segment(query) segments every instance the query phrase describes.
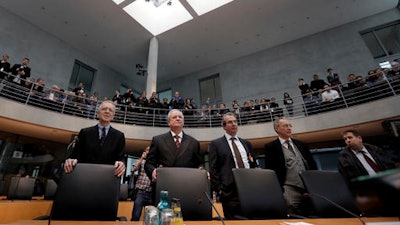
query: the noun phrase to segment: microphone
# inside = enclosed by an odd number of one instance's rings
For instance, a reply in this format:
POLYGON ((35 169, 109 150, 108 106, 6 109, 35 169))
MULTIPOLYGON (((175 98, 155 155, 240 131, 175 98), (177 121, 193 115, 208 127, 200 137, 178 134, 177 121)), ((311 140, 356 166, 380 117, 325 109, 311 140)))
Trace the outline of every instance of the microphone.
POLYGON ((366 225, 365 221, 361 218, 361 216, 354 213, 338 204, 324 196, 319 194, 313 193, 307 193, 303 194, 307 197, 311 197, 312 198, 316 197, 324 200, 328 202, 334 206, 342 211, 343 211, 355 218, 356 218, 364 225, 366 225))
POLYGON ((225 225, 224 221, 224 217, 223 219, 220 214, 216 208, 210 197, 207 193, 206 191, 202 192, 204 193, 208 201, 211 205, 213 209, 214 209, 218 216, 218 219, 223 223, 221 224, 225 225))

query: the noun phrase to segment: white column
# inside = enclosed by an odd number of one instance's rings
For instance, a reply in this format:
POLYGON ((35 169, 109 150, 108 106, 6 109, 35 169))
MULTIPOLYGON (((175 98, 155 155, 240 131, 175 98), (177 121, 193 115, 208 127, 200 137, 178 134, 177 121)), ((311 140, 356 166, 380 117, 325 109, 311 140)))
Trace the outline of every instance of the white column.
POLYGON ((147 70, 147 77, 146 90, 146 94, 148 98, 150 97, 152 92, 157 90, 156 83, 157 85, 157 73, 158 53, 158 38, 154 37, 150 39, 149 51, 148 55, 147 70))

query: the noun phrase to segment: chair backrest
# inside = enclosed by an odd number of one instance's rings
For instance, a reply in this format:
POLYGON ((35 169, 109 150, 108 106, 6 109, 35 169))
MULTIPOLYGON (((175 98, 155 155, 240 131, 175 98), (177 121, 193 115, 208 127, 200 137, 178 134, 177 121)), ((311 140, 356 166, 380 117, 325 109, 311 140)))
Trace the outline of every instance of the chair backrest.
POLYGON ((11 180, 10 185, 8 190, 7 199, 12 200, 16 199, 19 200, 31 200, 34 190, 36 178, 18 177, 12 177, 11 180))
POLYGON ((211 205, 208 201, 205 193, 210 193, 210 185, 206 171, 192 168, 186 168, 174 167, 168 168, 158 168, 157 170, 156 195, 155 202, 158 203, 160 198, 160 190, 167 190, 169 193, 169 198, 177 198, 181 200, 182 215, 184 220, 211 220, 212 216, 211 205))
POLYGON ((52 220, 82 220, 113 221, 117 219, 117 215, 119 199, 120 185, 120 179, 114 175, 114 165, 92 164, 88 164, 78 163, 72 172, 62 176, 59 182, 53 204, 52 211, 50 216, 52 220))
POLYGON ((48 179, 46 185, 46 187, 44 197, 45 200, 49 200, 54 199, 55 194, 57 189, 57 185, 55 181, 52 179, 48 179))
POLYGON ((284 199, 282 190, 276 175, 275 171, 267 169, 233 169, 233 173, 237 188, 242 212, 242 216, 246 217, 249 219, 266 219, 287 218, 287 205, 285 199, 284 199))
POLYGON ((348 210, 356 215, 360 215, 360 210, 356 207, 355 201, 347 184, 345 180, 339 172, 333 171, 325 171, 309 170, 301 173, 300 175, 305 187, 306 191, 310 194, 310 198, 315 216, 328 218, 341 217, 355 217, 344 211, 348 210), (332 203, 333 202, 347 210, 339 209, 341 208, 332 203))
POLYGON ((119 199, 123 201, 127 201, 129 196, 128 195, 128 183, 124 183, 120 185, 120 197, 119 199))

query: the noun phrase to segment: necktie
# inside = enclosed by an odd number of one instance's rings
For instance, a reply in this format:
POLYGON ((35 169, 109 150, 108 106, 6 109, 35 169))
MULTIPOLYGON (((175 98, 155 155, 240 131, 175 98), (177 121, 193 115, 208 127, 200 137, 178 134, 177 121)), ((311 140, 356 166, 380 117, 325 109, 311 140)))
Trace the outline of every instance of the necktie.
POLYGON ((235 143, 235 139, 237 138, 232 137, 231 140, 232 145, 234 152, 236 160, 238 167, 239 168, 244 168, 244 164, 239 150, 236 144, 235 143))
POLYGON ((100 145, 103 145, 106 137, 106 129, 104 126, 102 129, 100 141, 100 145))
POLYGON ((177 148, 179 149, 180 145, 179 136, 177 135, 173 136, 175 137, 175 143, 177 148))
POLYGON ((379 172, 380 170, 379 166, 369 157, 366 154, 366 152, 362 151, 361 152, 363 156, 366 161, 375 172, 379 172))
POLYGON ((285 142, 287 145, 288 150, 294 154, 295 155, 296 155, 294 150, 292 146, 293 145, 291 145, 289 140, 286 140, 285 142))

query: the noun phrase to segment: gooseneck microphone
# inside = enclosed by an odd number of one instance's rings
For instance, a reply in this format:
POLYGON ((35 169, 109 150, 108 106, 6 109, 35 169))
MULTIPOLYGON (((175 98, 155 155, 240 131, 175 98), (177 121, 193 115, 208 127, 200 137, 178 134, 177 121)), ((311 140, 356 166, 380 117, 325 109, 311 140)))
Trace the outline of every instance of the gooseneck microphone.
POLYGON ((208 201, 214 210, 217 214, 218 215, 218 219, 222 222, 223 225, 225 225, 224 220, 223 216, 222 218, 221 216, 217 209, 216 208, 210 197, 207 193, 207 192, 204 191, 203 193, 204 193, 208 201))
POLYGON ((355 218, 356 218, 364 225, 366 224, 364 220, 361 217, 361 216, 354 213, 338 204, 326 197, 322 195, 314 193, 306 193, 305 195, 309 197, 314 198, 314 197, 322 199, 328 202, 334 206, 342 211, 343 211, 355 218))

